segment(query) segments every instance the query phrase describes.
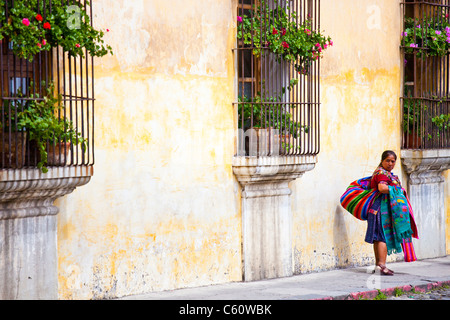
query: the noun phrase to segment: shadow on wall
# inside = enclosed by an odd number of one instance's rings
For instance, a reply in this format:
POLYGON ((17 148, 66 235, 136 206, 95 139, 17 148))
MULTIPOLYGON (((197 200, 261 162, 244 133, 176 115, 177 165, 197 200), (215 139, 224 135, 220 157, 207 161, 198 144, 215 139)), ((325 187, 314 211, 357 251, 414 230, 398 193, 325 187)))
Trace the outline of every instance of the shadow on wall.
POLYGON ((351 262, 351 248, 349 242, 347 231, 345 224, 345 220, 344 215, 347 214, 343 208, 338 204, 335 211, 333 230, 333 247, 337 263, 336 267, 341 267, 348 266, 351 262))

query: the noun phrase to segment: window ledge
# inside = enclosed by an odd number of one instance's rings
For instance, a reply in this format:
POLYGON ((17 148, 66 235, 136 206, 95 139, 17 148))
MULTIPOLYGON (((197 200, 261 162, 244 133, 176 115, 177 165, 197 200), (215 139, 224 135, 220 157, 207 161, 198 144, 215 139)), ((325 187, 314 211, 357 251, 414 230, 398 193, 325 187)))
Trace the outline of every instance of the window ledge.
POLYGON ((429 150, 401 150, 401 155, 402 163, 405 167, 406 173, 409 174, 411 184, 423 184, 444 182, 444 177, 442 176, 442 172, 450 168, 450 149, 431 149, 429 150))
POLYGON ((87 184, 93 174, 93 166, 69 166, 67 167, 50 167, 47 173, 43 173, 38 169, 24 169, 0 170, 0 220, 22 218, 49 215, 56 215, 59 209, 52 203, 58 198, 70 193, 77 187, 87 184))
POLYGON ((289 182, 301 176, 304 172, 313 170, 317 161, 317 155, 299 155, 297 156, 282 156, 260 157, 251 157, 235 156, 232 161, 233 171, 239 182, 243 185, 268 182, 289 182))

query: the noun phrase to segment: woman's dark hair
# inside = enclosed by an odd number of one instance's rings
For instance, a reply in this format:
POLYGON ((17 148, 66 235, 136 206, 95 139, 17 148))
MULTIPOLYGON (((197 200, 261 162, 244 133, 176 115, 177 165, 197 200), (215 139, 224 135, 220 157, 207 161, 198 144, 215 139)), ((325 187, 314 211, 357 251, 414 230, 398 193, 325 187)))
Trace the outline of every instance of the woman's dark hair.
POLYGON ((391 150, 387 150, 383 152, 381 157, 381 161, 385 160, 388 156, 394 156, 395 160, 397 160, 397 156, 395 152, 391 150))
POLYGON ((380 165, 378 166, 381 166, 381 164, 383 161, 384 160, 389 156, 393 156, 395 159, 396 160, 397 160, 397 156, 395 152, 391 150, 387 150, 383 152, 381 158, 380 165))

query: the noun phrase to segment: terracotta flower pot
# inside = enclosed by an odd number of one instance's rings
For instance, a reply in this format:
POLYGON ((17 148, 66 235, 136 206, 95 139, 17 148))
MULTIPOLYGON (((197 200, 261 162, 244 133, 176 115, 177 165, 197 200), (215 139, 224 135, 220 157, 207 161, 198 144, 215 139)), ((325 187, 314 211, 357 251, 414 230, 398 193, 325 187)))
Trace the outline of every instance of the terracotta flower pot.
POLYGON ((268 127, 270 128, 251 128, 246 131, 245 140, 245 150, 247 156, 264 156, 273 155, 274 153, 278 153, 279 144, 278 135, 274 134, 276 132, 274 128, 268 127))
POLYGON ((63 143, 65 142, 60 142, 55 145, 51 144, 48 147, 47 165, 50 166, 62 166, 66 165, 69 159, 69 155, 71 143, 69 142, 63 143))
POLYGON ((404 148, 409 149, 417 149, 421 148, 421 144, 422 142, 420 136, 419 137, 418 133, 408 133, 404 132, 404 137, 403 135, 404 143, 403 141, 404 148))

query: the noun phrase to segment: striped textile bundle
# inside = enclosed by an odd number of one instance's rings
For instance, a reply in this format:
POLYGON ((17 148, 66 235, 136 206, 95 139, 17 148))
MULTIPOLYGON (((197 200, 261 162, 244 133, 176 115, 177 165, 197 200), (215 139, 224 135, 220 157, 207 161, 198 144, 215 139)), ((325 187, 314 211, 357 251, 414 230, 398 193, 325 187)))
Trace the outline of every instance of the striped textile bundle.
POLYGON ((410 262, 417 261, 417 259, 413 245, 411 239, 403 239, 402 244, 402 248, 404 255, 404 261, 406 262, 410 262))
POLYGON ((343 208, 347 210, 350 213, 356 218, 363 221, 367 220, 367 215, 371 205, 373 201, 376 197, 378 192, 376 189, 371 189, 370 186, 371 177, 366 177, 355 181, 351 183, 344 193, 340 198, 340 202, 343 208))

